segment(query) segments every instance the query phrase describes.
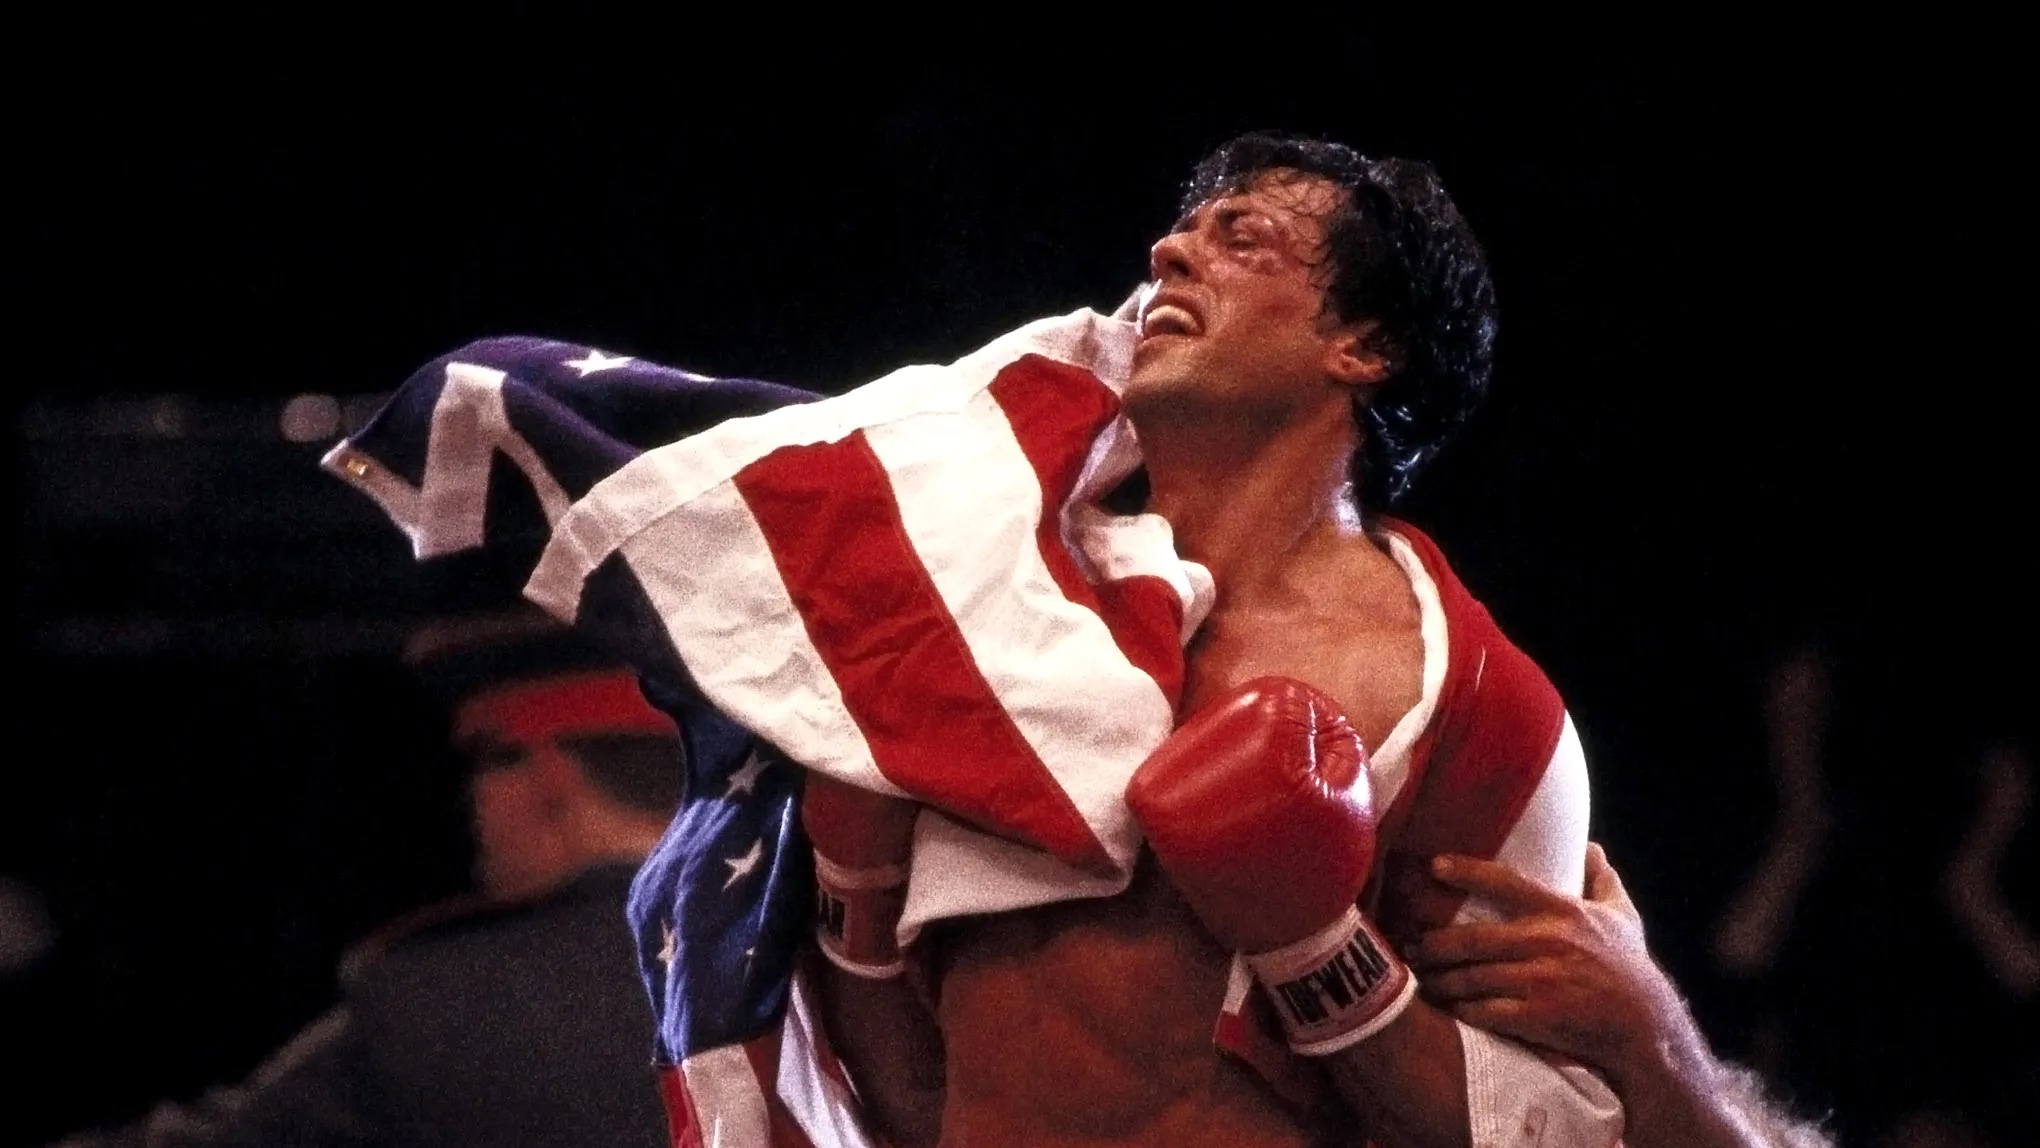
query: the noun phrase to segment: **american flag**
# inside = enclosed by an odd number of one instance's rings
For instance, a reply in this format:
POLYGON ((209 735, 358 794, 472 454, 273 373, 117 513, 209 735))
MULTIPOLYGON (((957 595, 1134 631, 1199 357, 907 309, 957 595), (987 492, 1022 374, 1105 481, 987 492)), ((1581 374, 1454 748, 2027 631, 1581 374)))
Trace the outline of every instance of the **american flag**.
POLYGON ((1128 776, 1173 726, 1186 641, 1212 602, 1209 574, 1178 556, 1162 519, 1108 512, 1101 499, 1139 464, 1118 403, 1133 338, 1126 322, 1082 311, 1030 324, 951 364, 908 367, 829 399, 757 380, 716 379, 579 345, 522 337, 477 341, 418 369, 370 424, 327 454, 324 466, 376 500, 424 560, 479 550, 518 555, 524 595, 636 665, 649 695, 679 719, 689 749, 690 795, 634 887, 631 916, 658 1025, 666 1097, 678 1144, 863 1145, 851 1093, 806 1010, 797 969, 809 928, 811 865, 794 813, 803 768, 928 803, 917 828, 903 941, 929 920, 1112 892, 1125 886, 1139 838, 1122 799, 1128 776))

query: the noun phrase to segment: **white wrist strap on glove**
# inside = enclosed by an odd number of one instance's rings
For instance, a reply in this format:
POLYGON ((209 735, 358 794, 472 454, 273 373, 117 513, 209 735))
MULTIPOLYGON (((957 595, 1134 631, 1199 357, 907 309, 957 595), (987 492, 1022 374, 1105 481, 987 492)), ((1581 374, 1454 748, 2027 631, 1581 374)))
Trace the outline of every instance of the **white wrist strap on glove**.
POLYGON ((1320 932, 1283 948, 1245 957, 1281 1019, 1294 1052, 1321 1057, 1351 1046, 1375 1034, 1397 1017, 1414 998, 1417 980, 1358 909, 1351 907, 1320 932))
POLYGON ((818 941, 824 955, 835 965, 854 976, 875 980, 894 978, 906 970, 894 933, 905 902, 906 868, 893 865, 859 869, 843 866, 817 852, 815 856, 817 880, 816 924, 818 941))

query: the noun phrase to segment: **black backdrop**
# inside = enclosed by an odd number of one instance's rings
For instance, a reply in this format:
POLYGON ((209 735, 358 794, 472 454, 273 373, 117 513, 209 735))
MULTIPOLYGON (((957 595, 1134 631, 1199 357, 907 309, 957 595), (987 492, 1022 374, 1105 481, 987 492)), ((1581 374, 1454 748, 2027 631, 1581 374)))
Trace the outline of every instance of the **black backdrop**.
MULTIPOLYGON (((2035 747, 2027 651, 2035 634, 2019 372, 1982 270, 2009 270, 2014 138, 1995 127, 2003 84, 1982 30, 1851 42, 1598 30, 1570 35, 1354 34, 1218 28, 1075 48, 1046 37, 994 65, 961 54, 827 55, 579 40, 332 62, 125 63, 119 92, 86 86, 24 118, 15 312, 28 366, 10 384, 16 786, 0 810, 0 875, 40 894, 51 946, 0 977, 0 1047, 13 1069, 0 1140, 20 1144, 238 1075, 327 1001, 337 952, 386 916, 460 887, 466 858, 456 788, 434 747, 437 717, 390 663, 394 639, 436 593, 361 499, 313 469, 330 437, 286 442, 277 413, 297 395, 374 396, 431 356, 483 334, 538 332, 677 364, 832 389, 908 362, 947 359, 1030 317, 1116 301, 1136 280, 1190 162, 1237 129, 1284 126, 1435 162, 1491 251, 1505 313, 1494 398, 1406 507, 1565 693, 1588 745, 1596 786, 1595 825, 1651 917, 1654 939, 1724 1049, 1771 1063, 1781 1085, 1864 1140, 1908 1109, 1934 1104, 2002 1131, 2036 1082, 2032 1003, 1992 981, 1933 899, 1937 871, 1970 815, 1986 746, 2035 747), (1705 938, 1769 831, 1773 794, 1760 717, 1765 675, 1798 648, 1817 650, 1833 681, 1827 772, 1842 828, 1774 970, 1751 981, 1709 961, 1705 938)), ((2032 830, 2016 838, 2002 880, 2036 923, 2032 830)))

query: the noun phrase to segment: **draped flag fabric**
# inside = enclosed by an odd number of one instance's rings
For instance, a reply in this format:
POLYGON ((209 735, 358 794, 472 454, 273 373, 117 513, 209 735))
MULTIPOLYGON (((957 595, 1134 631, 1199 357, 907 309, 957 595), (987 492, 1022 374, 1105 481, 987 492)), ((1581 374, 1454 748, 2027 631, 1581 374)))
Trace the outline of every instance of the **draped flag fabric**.
POLYGON ((485 339, 421 367, 368 426, 330 451, 323 465, 377 501, 424 561, 481 549, 529 559, 524 595, 639 667, 648 694, 680 719, 690 758, 689 798, 637 882, 632 904, 678 1142, 860 1144, 849 1088, 813 1029, 793 970, 808 928, 809 862, 793 821, 801 767, 921 802, 902 940, 930 920, 1116 892, 1127 883, 1139 837, 1122 800, 1127 778, 1174 724, 1186 642, 1212 603, 1209 574, 1178 557, 1161 518, 1108 512, 1101 499, 1139 464, 1119 403, 1133 339, 1128 323, 1082 311, 1030 324, 951 364, 908 367, 829 399, 755 380, 720 380, 577 346, 530 338, 485 339))

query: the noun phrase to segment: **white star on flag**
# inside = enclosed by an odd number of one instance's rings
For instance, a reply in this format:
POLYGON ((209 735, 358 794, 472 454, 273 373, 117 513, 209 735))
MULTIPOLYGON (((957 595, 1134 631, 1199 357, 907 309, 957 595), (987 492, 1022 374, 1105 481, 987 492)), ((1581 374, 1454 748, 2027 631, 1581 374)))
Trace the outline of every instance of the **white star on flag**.
POLYGON ((573 367, 583 379, 596 372, 620 368, 634 361, 632 356, 609 357, 599 350, 591 348, 588 355, 583 358, 566 360, 565 365, 573 367))
POLYGON ((662 947, 656 955, 658 962, 670 972, 673 962, 677 955, 677 934, 671 922, 667 921, 661 923, 662 933, 662 947))
POLYGON ((768 765, 754 749, 740 767, 729 776, 726 796, 749 795, 754 791, 757 781, 768 765))
POLYGON ((748 875, 756 868, 762 857, 762 843, 755 839, 752 846, 741 858, 727 859, 723 862, 733 870, 726 882, 722 889, 727 890, 740 879, 748 875))

